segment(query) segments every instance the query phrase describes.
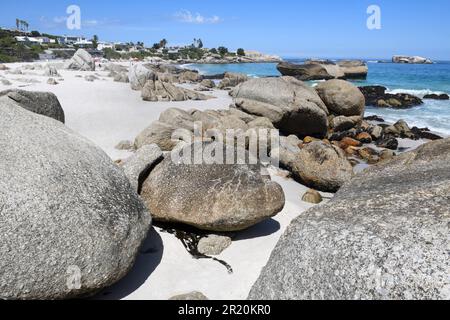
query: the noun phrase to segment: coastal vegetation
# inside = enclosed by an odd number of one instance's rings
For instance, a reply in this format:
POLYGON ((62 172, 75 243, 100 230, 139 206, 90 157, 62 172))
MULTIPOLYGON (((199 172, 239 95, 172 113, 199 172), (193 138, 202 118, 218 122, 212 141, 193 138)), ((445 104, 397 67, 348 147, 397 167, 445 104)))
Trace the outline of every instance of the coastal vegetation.
POLYGON ((28 61, 32 61, 39 58, 39 54, 44 50, 39 46, 26 46, 22 44, 18 43, 14 37, 14 33, 9 31, 4 30, 0 30, 0 62, 13 62, 28 61))

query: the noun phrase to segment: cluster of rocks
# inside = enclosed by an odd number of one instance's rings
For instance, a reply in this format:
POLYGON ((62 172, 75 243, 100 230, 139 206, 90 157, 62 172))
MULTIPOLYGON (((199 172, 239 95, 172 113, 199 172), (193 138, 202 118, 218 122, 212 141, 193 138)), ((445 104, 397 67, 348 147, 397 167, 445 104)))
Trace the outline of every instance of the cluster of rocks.
POLYGON ((440 100, 450 100, 450 98, 448 94, 443 93, 441 94, 428 94, 423 97, 423 99, 440 100))
MULTIPOLYGON (((198 92, 200 91, 208 91, 216 86, 215 82, 210 79, 205 79, 196 71, 184 69, 169 65, 136 64, 129 68, 127 80, 122 82, 130 81, 130 85, 133 90, 141 90, 143 100, 148 101, 174 101, 197 100, 206 100, 215 98, 198 92), (191 91, 178 85, 185 83, 197 83, 198 87, 191 91)), ((222 80, 217 87, 220 89, 229 89, 247 80, 247 76, 234 73, 227 73, 222 76, 222 80)), ((125 80, 125 76, 122 72, 112 71, 115 78, 119 76, 125 80)))
POLYGON ((406 109, 421 105, 423 104, 423 100, 413 95, 404 93, 400 93, 394 94, 386 93, 387 88, 382 86, 365 86, 360 88, 361 92, 363 93, 366 100, 366 105, 383 108, 406 109))
POLYGON ((254 300, 274 299, 291 300, 317 299, 332 300, 450 300, 450 280, 449 237, 450 213, 448 204, 450 191, 450 138, 425 144, 414 151, 403 154, 388 162, 371 167, 355 177, 342 188, 331 201, 326 204, 312 209, 295 219, 278 243, 262 273, 250 292, 249 299, 254 300))
POLYGON ((309 60, 302 64, 295 64, 287 62, 282 62, 277 65, 278 71, 284 76, 292 76, 303 81, 321 80, 340 79, 367 79, 368 67, 363 61, 353 60, 345 60, 337 63, 327 60, 309 60))

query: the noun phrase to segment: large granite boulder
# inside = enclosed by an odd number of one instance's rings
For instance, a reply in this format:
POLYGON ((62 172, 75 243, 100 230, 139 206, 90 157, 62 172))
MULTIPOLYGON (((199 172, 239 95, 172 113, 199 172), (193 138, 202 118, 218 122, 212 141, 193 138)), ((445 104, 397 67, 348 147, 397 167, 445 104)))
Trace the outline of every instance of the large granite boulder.
POLYGON ((0 92, 0 97, 6 97, 23 108, 35 113, 49 117, 59 121, 63 123, 65 122, 65 115, 63 110, 57 97, 53 93, 47 92, 38 92, 26 91, 17 89, 13 89, 0 92))
POLYGON ((178 128, 160 121, 155 121, 148 127, 143 130, 136 138, 134 144, 135 148, 137 149, 141 148, 146 145, 156 144, 160 147, 162 151, 170 151, 177 146, 178 143, 180 143, 180 140, 174 139, 173 134, 178 128))
POLYGON ((196 142, 183 148, 179 154, 190 155, 187 159, 200 159, 200 163, 187 164, 181 160, 174 159, 169 155, 152 171, 143 185, 141 195, 156 221, 187 224, 203 230, 218 231, 236 231, 245 229, 275 215, 283 209, 285 200, 282 188, 276 183, 271 181, 269 175, 263 175, 264 170, 261 165, 235 164, 212 164, 203 158, 205 154, 210 155, 221 150, 225 156, 229 150, 236 156, 242 155, 248 158, 248 153, 237 148, 227 147, 218 142, 208 143, 196 142))
POLYGON ((303 184, 314 189, 326 192, 335 192, 353 177, 353 169, 351 164, 347 159, 343 150, 336 146, 318 141, 303 145, 302 148, 289 142, 289 139, 282 138, 279 150, 280 164, 291 172, 294 178, 303 184))
POLYGON ((436 94, 432 93, 433 94, 428 94, 424 95, 423 99, 440 100, 450 100, 450 96, 449 95, 444 93, 440 94, 436 94))
POLYGON ((342 60, 337 63, 337 64, 340 68, 344 74, 344 78, 347 79, 354 79, 363 80, 367 78, 368 72, 368 68, 367 64, 363 61, 357 60, 342 60))
POLYGON ((328 60, 308 60, 304 63, 307 64, 313 64, 321 66, 326 70, 328 74, 334 78, 338 79, 342 79, 345 78, 345 75, 341 68, 333 62, 328 60))
POLYGON ((93 294, 115 283, 128 273, 132 266, 142 242, 146 237, 152 217, 120 168, 116 166, 104 152, 57 121, 28 111, 5 98, 0 98, 0 126, 2 130, 0 137, 0 241, 0 268, 1 272, 0 299, 69 299, 93 294))
POLYGON ((65 65, 65 69, 81 71, 95 71, 95 61, 93 57, 85 50, 83 49, 78 49, 70 61, 65 65))
POLYGON ((316 90, 320 97, 327 107, 329 111, 337 115, 348 116, 363 116, 365 109, 365 100, 364 96, 358 88, 349 82, 342 80, 334 79, 322 83, 317 86, 316 90))
POLYGON ((296 134, 302 136, 314 136, 323 137, 326 135, 328 126, 328 110, 320 98, 314 90, 302 82, 292 77, 282 77, 280 78, 265 78, 251 79, 241 84, 232 91, 236 107, 245 112, 256 116, 268 118, 275 126, 275 127, 288 134, 296 134))
POLYGON ((450 182, 450 139, 437 141, 421 146, 415 151, 403 154, 386 163, 380 164, 365 170, 342 188, 329 203, 313 209, 295 219, 279 242, 262 274, 252 289, 249 298, 254 299, 396 299, 450 300, 450 260, 449 256, 450 240, 450 212, 449 208, 450 182))
POLYGON ((286 62, 282 62, 277 65, 278 71, 284 76, 292 76, 298 79, 303 81, 318 80, 325 80, 334 79, 335 77, 329 74, 327 70, 322 65, 314 63, 308 64, 294 64, 286 62))
POLYGON ((142 64, 135 64, 129 68, 128 76, 131 88, 137 91, 143 89, 143 88, 148 80, 156 80, 156 74, 149 68, 142 64))
POLYGON ((364 96, 366 101, 366 105, 371 106, 382 108, 404 109, 411 108, 415 106, 423 105, 423 101, 418 97, 405 93, 399 93, 395 94, 387 93, 386 94, 387 88, 382 86, 364 86, 359 88, 364 96))

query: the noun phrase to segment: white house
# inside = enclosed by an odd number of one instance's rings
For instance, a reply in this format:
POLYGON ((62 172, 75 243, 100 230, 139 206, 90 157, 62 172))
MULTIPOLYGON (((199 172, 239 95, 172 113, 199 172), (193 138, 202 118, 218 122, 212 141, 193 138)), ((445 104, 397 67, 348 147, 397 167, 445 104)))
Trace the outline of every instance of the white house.
POLYGON ((58 41, 60 44, 67 45, 87 46, 92 45, 92 41, 88 41, 85 37, 81 36, 63 36, 58 38, 58 41))
POLYGON ((97 49, 101 51, 101 50, 108 49, 115 49, 115 45, 113 43, 103 42, 98 42, 98 46, 97 49))
POLYGON ((16 36, 15 38, 17 42, 22 43, 29 45, 34 45, 49 44, 56 43, 56 41, 47 37, 36 37, 20 36, 16 36))

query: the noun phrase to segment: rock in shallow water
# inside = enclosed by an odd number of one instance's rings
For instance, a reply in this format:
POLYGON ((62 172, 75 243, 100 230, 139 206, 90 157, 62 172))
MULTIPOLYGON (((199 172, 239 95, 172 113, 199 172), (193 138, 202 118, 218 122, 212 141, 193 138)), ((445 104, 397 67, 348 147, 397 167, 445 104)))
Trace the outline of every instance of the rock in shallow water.
POLYGON ((254 299, 419 299, 429 300, 440 299, 446 300, 450 299, 449 257, 450 235, 450 139, 429 143, 412 152, 403 154, 386 163, 380 164, 367 169, 342 188, 332 201, 325 205, 312 209, 294 220, 279 242, 262 274, 252 289, 249 298, 254 299))
POLYGON ((136 64, 132 66, 131 66, 128 73, 128 77, 130 85, 133 91, 134 90, 141 90, 145 85, 148 80, 155 80, 156 78, 156 74, 151 70, 144 65, 142 64, 136 64))
MULTIPOLYGON (((163 222, 182 223, 204 230, 217 231, 237 231, 245 229, 275 215, 283 209, 285 201, 284 193, 280 185, 270 180, 270 176, 263 175, 265 171, 261 165, 219 164, 188 164, 173 161, 169 154, 150 174, 143 186, 141 195, 151 212, 155 220, 163 222)), ((192 145, 188 145, 183 151, 185 155, 192 151, 191 156, 201 160, 202 154, 211 154, 215 150, 230 151, 236 155, 238 149, 227 147, 220 143, 204 143, 198 142, 192 145)), ((245 151, 245 155, 249 154, 245 151)))
POLYGON ((104 288, 113 284, 125 276, 132 266, 141 244, 145 238, 151 222, 151 217, 142 201, 133 189, 121 169, 116 166, 104 152, 57 121, 27 111, 5 98, 0 98, 0 126, 2 130, 0 137, 0 240, 0 299, 67 299, 93 294, 104 288))

